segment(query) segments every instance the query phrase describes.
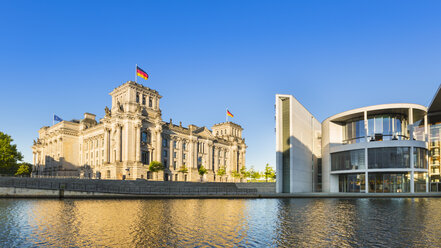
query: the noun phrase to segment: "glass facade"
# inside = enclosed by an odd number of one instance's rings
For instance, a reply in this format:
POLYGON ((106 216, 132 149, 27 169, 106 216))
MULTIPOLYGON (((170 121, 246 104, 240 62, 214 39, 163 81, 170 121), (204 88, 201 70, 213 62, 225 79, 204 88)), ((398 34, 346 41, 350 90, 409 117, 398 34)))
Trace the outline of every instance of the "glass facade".
POLYGON ((348 144, 364 142, 366 141, 366 134, 365 130, 364 119, 357 119, 359 120, 354 120, 350 121, 345 124, 344 133, 344 143, 348 144))
MULTIPOLYGON (((397 140, 407 140, 408 138, 407 130, 408 122, 406 116, 397 114, 387 114, 385 115, 372 115, 368 116, 368 130, 367 136, 369 141, 397 140)), ((366 141, 366 131, 364 123, 364 119, 359 118, 347 122, 344 126, 344 134, 343 143, 348 144, 358 143, 366 141)))
POLYGON ((427 150, 423 148, 419 148, 415 147, 413 151, 414 157, 414 168, 425 169, 427 169, 427 150))
POLYGON ((371 169, 396 168, 410 168, 410 147, 384 147, 382 148, 368 148, 368 168, 371 169))
POLYGON ((414 175, 414 191, 417 192, 426 192, 426 181, 427 173, 421 172, 415 172, 414 175))
POLYGON ((410 192, 410 173, 369 173, 368 175, 369 193, 395 193, 410 192))
POLYGON ((368 116, 368 134, 370 141, 395 140, 403 140, 408 139, 407 132, 407 126, 408 122, 406 116, 402 115, 392 114, 394 115, 388 114, 390 115, 378 115, 368 116))
MULTIPOLYGON (((430 182, 432 183, 436 183, 440 182, 440 164, 441 132, 441 123, 437 123, 435 124, 431 124, 430 126, 429 153, 429 164, 430 182)), ((435 191, 438 191, 438 187, 436 184, 434 187, 435 191)), ((440 189, 439 191, 441 191, 441 187, 440 189)))
POLYGON ((341 174, 343 175, 339 175, 339 192, 360 192, 364 193, 365 191, 365 174, 341 174))
POLYGON ((355 150, 333 153, 331 155, 331 170, 333 171, 344 170, 352 170, 365 169, 365 150, 363 149, 357 149, 359 150, 355 150))

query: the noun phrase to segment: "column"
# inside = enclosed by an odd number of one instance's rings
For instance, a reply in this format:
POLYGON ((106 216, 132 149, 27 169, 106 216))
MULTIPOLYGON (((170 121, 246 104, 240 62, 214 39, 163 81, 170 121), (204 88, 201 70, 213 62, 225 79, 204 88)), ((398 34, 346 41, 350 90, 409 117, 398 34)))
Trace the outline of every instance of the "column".
POLYGON ((368 133, 369 128, 368 126, 368 122, 367 111, 364 111, 364 122, 365 134, 365 138, 366 142, 369 142, 368 133))
POLYGON ((409 129, 408 127, 409 131, 409 139, 412 140, 413 140, 414 136, 413 138, 413 129, 414 131, 413 124, 413 109, 411 108, 409 108, 408 117, 409 129))
POLYGON ((108 148, 109 148, 108 144, 109 140, 109 135, 108 130, 106 127, 104 130, 104 163, 108 163, 109 162, 108 157, 108 152, 109 154, 108 148))
POLYGON ((427 142, 429 141, 428 123, 427 113, 424 117, 424 141, 427 142))
POLYGON ((207 143, 208 153, 208 162, 207 164, 209 168, 206 168, 212 170, 213 170, 214 173, 214 168, 213 157, 213 148, 211 144, 207 143))
POLYGON ((414 190, 414 152, 413 154, 414 147, 412 147, 414 146, 410 147, 410 166, 411 170, 410 187, 410 192, 412 193, 416 192, 414 190))
POLYGON ((121 129, 122 127, 118 125, 117 127, 116 125, 116 161, 114 162, 120 162, 121 160, 121 129))
POLYGON ((171 136, 169 142, 169 168, 174 168, 174 148, 173 143, 174 141, 171 136))
POLYGON ((156 131, 156 137, 157 135, 156 142, 157 142, 156 147, 156 156, 155 160, 159 162, 161 162, 162 143, 162 139, 160 127, 159 129, 157 126, 156 131))
POLYGON ((122 136, 124 140, 123 145, 123 153, 122 160, 124 161, 128 161, 132 160, 132 158, 129 153, 130 140, 132 139, 129 139, 129 124, 130 123, 126 122, 123 127, 124 129, 123 136, 122 136))
POLYGON ((136 154, 135 155, 135 161, 141 162, 141 130, 141 125, 139 125, 135 127, 136 138, 135 143, 136 154))
MULTIPOLYGON (((365 157, 364 155, 365 159, 365 185, 366 193, 369 193, 369 189, 368 185, 369 187, 368 172, 368 148, 366 148, 364 149, 365 153, 365 157)), ((365 145, 367 146, 367 141, 365 145)), ((323 177, 323 174, 322 175, 323 177)))

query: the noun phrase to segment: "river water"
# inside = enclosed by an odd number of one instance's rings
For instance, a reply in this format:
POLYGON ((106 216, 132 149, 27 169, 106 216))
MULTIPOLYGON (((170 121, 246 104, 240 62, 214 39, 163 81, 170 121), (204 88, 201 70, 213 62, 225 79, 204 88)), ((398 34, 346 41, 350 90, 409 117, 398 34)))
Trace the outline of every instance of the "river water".
POLYGON ((441 199, 435 198, 420 199, 174 199, 152 200, 90 200, 0 199, 0 247, 6 247, 150 247, 373 247, 441 247, 441 199))

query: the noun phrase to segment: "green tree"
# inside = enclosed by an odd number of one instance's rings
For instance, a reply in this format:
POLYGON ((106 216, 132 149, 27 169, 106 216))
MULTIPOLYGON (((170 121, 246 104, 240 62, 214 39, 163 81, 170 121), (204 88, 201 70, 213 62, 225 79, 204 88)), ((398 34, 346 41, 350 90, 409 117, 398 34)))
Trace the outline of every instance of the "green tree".
POLYGON ((162 171, 164 170, 164 167, 162 163, 157 161, 152 161, 149 166, 149 171, 154 172, 152 173, 162 171))
POLYGON ((222 167, 220 167, 217 171, 217 175, 220 176, 221 180, 221 182, 223 177, 226 173, 226 167, 224 166, 222 167))
POLYGON ((207 170, 202 164, 198 170, 198 172, 201 178, 201 182, 203 179, 204 174, 208 173, 207 172, 207 170))
POLYGON ((259 171, 255 171, 253 168, 251 171, 250 169, 250 177, 253 178, 251 179, 255 181, 261 178, 261 173, 259 171))
POLYGON ((24 162, 19 165, 19 166, 16 173, 15 172, 15 176, 30 176, 30 175, 32 171, 32 165, 29 163, 24 162))
POLYGON ((267 163, 265 167, 264 175, 265 177, 266 182, 268 182, 268 178, 273 179, 275 179, 275 172, 273 168, 267 163))
POLYGON ((243 179, 249 178, 250 177, 250 173, 249 172, 244 165, 240 170, 240 177, 241 181, 243 179))
POLYGON ((232 171, 231 174, 233 178, 237 179, 241 177, 240 173, 236 171, 232 171))
POLYGON ((21 161, 23 158, 22 154, 18 151, 16 145, 11 144, 13 140, 10 136, 2 132, 0 132, 0 174, 8 174, 13 175, 17 171, 18 167, 17 161, 21 161))
POLYGON ((182 165, 178 171, 179 172, 184 174, 188 173, 188 169, 184 164, 183 167, 182 165))

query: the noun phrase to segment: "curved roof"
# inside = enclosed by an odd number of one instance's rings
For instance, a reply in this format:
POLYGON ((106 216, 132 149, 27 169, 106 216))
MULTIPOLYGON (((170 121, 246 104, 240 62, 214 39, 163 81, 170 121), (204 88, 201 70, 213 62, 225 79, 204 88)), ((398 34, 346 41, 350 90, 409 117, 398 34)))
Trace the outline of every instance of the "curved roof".
POLYGON ((409 108, 413 108, 413 109, 418 111, 417 114, 421 114, 422 116, 426 113, 427 109, 425 106, 417 104, 405 103, 393 103, 391 104, 384 104, 368 106, 360 108, 350 110, 343 112, 337 114, 327 118, 323 122, 329 121, 342 122, 351 119, 364 116, 364 111, 368 111, 368 114, 384 114, 388 113, 407 114, 409 108))

